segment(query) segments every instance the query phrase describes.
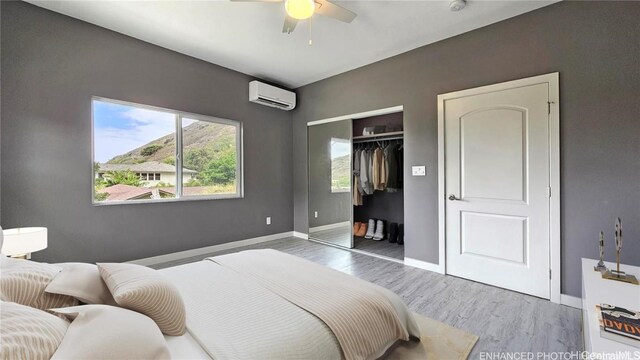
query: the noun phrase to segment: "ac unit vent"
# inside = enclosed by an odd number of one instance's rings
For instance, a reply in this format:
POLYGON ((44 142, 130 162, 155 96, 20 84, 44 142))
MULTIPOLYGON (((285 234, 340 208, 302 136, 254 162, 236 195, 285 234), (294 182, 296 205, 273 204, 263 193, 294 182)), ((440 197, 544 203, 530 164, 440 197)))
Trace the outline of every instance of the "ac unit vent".
POLYGON ((277 107, 282 108, 288 108, 290 105, 286 103, 272 100, 261 96, 259 96, 257 100, 260 102, 277 107))

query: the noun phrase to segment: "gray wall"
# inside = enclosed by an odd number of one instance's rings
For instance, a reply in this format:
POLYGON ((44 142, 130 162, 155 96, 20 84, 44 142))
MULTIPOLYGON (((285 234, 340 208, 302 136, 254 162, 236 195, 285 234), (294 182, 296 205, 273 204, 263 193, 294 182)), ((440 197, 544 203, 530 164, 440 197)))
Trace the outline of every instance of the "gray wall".
POLYGON ((292 144, 291 113, 247 102, 249 76, 179 54, 132 38, 24 3, 3 1, 1 22, 2 122, 1 146, 2 166, 2 227, 43 226, 49 227, 49 248, 33 255, 36 260, 55 262, 64 261, 122 261, 292 230, 292 144), (244 125, 245 197, 241 199, 93 207, 91 203, 91 95, 99 96, 242 121, 244 125), (272 226, 265 225, 265 216, 272 216, 272 226))
MULTIPOLYGON (((640 265, 640 35, 637 24, 640 17, 640 2, 563 2, 396 56, 298 89, 300 103, 294 114, 294 226, 296 231, 307 231, 307 196, 305 124, 310 121, 404 104, 405 150, 405 254, 409 257, 434 263, 438 263, 437 154, 437 94, 553 72, 560 71, 561 111, 562 292, 570 295, 581 296, 580 263, 582 257, 596 258, 598 253, 596 243, 598 231, 606 230, 608 239, 612 238, 614 216, 622 217, 626 238, 622 262, 640 265), (427 177, 410 177, 410 165, 427 165, 427 177)), ((607 243, 607 260, 615 260, 613 243, 607 243)))

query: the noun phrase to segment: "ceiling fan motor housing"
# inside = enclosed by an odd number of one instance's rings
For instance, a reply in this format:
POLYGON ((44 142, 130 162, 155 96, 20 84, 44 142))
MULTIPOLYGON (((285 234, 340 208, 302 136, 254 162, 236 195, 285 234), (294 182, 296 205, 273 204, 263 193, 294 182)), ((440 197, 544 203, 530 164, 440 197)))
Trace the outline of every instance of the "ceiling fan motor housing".
POLYGON ((455 11, 454 12, 462 10, 466 5, 466 1, 464 0, 452 0, 449 5, 451 11, 455 11))

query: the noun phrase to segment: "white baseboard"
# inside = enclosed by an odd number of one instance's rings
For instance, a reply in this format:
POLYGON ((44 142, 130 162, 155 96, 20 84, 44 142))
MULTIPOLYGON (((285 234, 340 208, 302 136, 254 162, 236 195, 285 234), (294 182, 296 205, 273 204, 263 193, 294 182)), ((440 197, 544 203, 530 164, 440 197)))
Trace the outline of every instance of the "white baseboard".
POLYGON ((560 302, 561 304, 579 309, 582 309, 582 299, 577 297, 572 296, 563 294, 561 294, 560 297, 560 302))
POLYGON ((329 230, 338 228, 347 227, 351 228, 351 222, 349 221, 344 221, 346 222, 342 222, 331 224, 325 225, 309 228, 309 232, 314 231, 314 232, 319 231, 329 230))
POLYGON ((442 266, 439 264, 435 264, 411 258, 405 257, 404 260, 404 264, 410 266, 442 274, 444 274, 444 270, 442 266))
POLYGON ((302 239, 307 240, 309 239, 308 234, 300 232, 294 231, 293 232, 293 236, 302 239))
POLYGON ((205 254, 221 251, 264 242, 285 238, 294 236, 294 232, 290 231, 291 232, 286 232, 247 239, 244 240, 234 241, 222 244, 205 247, 183 251, 162 255, 140 259, 130 261, 126 262, 140 265, 149 266, 168 262, 205 254))

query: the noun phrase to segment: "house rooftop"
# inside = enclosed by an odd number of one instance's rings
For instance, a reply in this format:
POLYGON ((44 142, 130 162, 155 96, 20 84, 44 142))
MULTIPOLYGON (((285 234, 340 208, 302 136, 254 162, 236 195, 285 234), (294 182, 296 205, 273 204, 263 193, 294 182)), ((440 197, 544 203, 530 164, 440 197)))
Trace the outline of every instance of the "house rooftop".
MULTIPOLYGON (((103 164, 99 164, 101 172, 112 171, 124 171, 128 170, 139 173, 175 173, 176 169, 174 165, 159 162, 155 161, 149 161, 144 163, 132 164, 111 164, 107 163, 103 164)), ((183 173, 198 173, 196 171, 189 169, 183 167, 183 173)))
POLYGON ((100 193, 107 193, 108 195, 107 200, 110 201, 127 200, 134 199, 151 195, 151 190, 147 188, 138 187, 122 184, 117 184, 100 190, 100 193))

